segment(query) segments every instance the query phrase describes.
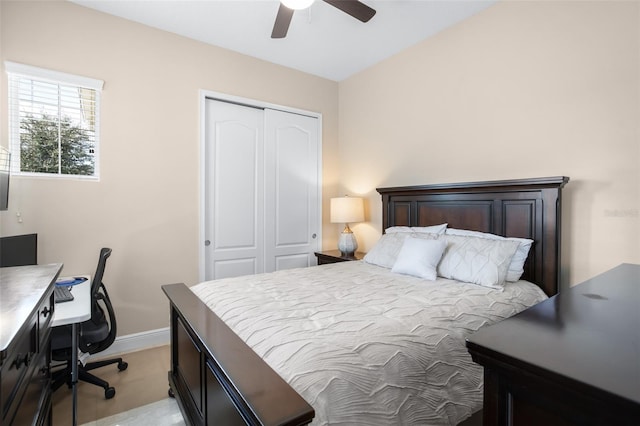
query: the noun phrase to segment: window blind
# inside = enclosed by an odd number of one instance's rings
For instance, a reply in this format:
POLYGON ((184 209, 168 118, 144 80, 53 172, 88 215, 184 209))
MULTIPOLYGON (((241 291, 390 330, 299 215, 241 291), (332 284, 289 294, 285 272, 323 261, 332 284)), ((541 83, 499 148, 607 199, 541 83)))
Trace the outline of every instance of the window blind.
POLYGON ((29 174, 64 175, 98 177, 99 119, 100 96, 103 85, 102 81, 15 63, 5 62, 5 68, 9 77, 10 144, 12 153, 12 173, 29 174))

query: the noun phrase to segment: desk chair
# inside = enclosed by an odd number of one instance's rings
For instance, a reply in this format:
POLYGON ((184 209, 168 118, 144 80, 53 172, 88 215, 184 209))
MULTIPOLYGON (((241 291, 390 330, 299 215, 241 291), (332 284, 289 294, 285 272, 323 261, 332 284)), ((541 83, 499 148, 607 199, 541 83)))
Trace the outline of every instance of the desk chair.
MULTIPOLYGON (((91 285, 91 318, 79 325, 79 347, 82 352, 95 354, 105 350, 114 342, 117 332, 116 317, 105 286, 102 281, 107 260, 113 250, 109 248, 101 248, 97 269, 91 285)), ((61 370, 55 371, 52 375, 52 388, 55 392, 64 382, 71 388, 71 373, 72 369, 71 354, 71 325, 56 327, 52 330, 52 359, 56 361, 66 361, 66 367, 61 370)), ((78 379, 105 388, 105 399, 111 399, 115 394, 115 389, 106 382, 88 371, 104 366, 117 363, 119 371, 125 370, 129 365, 120 358, 92 362, 78 366, 78 379)))

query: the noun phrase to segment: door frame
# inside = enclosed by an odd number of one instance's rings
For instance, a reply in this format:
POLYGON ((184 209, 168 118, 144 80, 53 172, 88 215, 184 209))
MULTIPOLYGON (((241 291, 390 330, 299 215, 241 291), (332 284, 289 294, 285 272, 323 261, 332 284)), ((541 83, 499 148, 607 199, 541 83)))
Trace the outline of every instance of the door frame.
POLYGON ((206 238, 205 233, 205 175, 206 159, 205 155, 206 141, 206 100, 209 99, 215 100, 264 109, 270 109, 312 117, 318 119, 318 140, 317 149, 318 167, 317 176, 319 185, 317 198, 319 224, 318 225, 317 240, 320 245, 322 241, 322 186, 322 114, 317 112, 309 111, 258 100, 202 89, 199 92, 199 137, 200 141, 199 154, 199 228, 198 233, 199 281, 202 282, 205 278, 205 242, 206 238))

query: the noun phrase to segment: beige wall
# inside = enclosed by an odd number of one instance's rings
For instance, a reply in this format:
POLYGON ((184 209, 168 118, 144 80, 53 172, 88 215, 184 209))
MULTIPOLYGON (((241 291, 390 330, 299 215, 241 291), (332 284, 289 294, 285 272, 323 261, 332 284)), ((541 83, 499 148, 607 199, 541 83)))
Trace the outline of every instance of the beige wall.
POLYGON ((380 237, 380 199, 375 187, 451 182, 566 175, 572 179, 564 191, 563 238, 563 276, 573 285, 623 262, 640 263, 640 2, 505 1, 347 80, 340 83, 340 182, 349 193, 365 194, 370 204, 370 223, 353 226, 365 251, 380 237))
MULTIPOLYGON (((332 196, 337 180, 337 147, 338 119, 337 83, 173 35, 65 2, 1 1, 1 59, 67 72, 104 80, 101 121, 101 178, 99 182, 14 177, 12 181, 10 211, 0 212, 1 235, 35 232, 39 234, 39 259, 40 263, 65 262, 63 274, 94 273, 100 246, 113 247, 105 279, 117 311, 120 335, 168 326, 168 306, 159 286, 174 282, 196 283, 198 279, 199 161, 199 88, 317 112, 323 115, 323 171, 325 196, 332 196), (17 223, 16 212, 21 212, 23 223, 17 223)), ((3 71, 0 144, 8 146, 6 86, 6 75, 3 71)), ((335 242, 335 226, 328 223, 323 235, 335 242)))

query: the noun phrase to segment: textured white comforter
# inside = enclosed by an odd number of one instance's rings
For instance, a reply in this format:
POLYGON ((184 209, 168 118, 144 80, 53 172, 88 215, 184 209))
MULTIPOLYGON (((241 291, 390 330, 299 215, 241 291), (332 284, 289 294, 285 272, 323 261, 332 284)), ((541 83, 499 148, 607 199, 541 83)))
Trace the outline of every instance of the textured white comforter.
POLYGON ((473 363, 465 347, 465 338, 484 325, 495 323, 545 299, 545 295, 537 286, 523 281, 508 284, 503 292, 471 284, 442 279, 434 282, 392 273, 387 269, 361 262, 344 262, 308 268, 205 282, 190 288, 279 374, 315 408, 316 414, 313 424, 419 425, 456 424, 482 407, 482 367, 473 363))

